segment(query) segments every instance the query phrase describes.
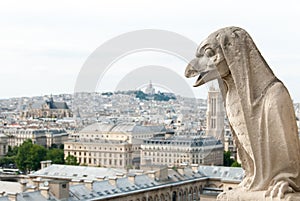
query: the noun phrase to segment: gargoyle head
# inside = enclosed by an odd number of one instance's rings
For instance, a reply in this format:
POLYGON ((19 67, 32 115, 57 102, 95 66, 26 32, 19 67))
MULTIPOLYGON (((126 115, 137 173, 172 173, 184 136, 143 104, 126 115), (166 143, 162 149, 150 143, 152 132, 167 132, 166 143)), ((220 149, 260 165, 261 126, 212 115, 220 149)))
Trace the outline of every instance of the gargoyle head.
POLYGON ((214 32, 216 33, 211 34, 208 38, 201 43, 198 48, 196 54, 196 58, 191 61, 186 68, 185 72, 185 76, 188 78, 192 77, 199 76, 194 85, 194 87, 197 87, 212 80, 219 78, 222 78, 231 73, 224 57, 222 48, 218 39, 218 32, 214 32))

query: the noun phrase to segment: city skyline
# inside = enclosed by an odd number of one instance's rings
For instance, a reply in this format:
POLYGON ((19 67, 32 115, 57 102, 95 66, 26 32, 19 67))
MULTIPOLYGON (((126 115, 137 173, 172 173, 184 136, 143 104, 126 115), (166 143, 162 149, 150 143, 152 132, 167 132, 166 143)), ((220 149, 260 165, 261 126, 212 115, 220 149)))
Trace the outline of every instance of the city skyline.
MULTIPOLYGON (((266 2, 255 1, 245 7, 237 1, 223 2, 216 3, 212 2, 203 2, 192 1, 188 3, 176 3, 168 1, 158 3, 133 1, 123 2, 119 1, 105 2, 88 1, 84 5, 74 2, 39 3, 32 1, 26 2, 1 2, 0 11, 0 23, 1 27, 0 48, 2 69, 0 83, 2 89, 0 98, 4 98, 50 94, 73 93, 77 77, 82 66, 92 52, 104 42, 127 32, 144 29, 155 29, 171 31, 182 35, 198 43, 210 33, 218 28, 233 25, 242 27, 249 31, 264 57, 274 72, 286 85, 294 102, 300 102, 300 92, 297 88, 299 70, 296 66, 299 62, 299 51, 296 44, 300 44, 300 39, 294 37, 299 31, 299 27, 295 26, 300 15, 297 11, 297 3, 292 1, 278 3, 272 1, 272 7, 266 2)), ((191 87, 195 80, 184 78, 184 70, 187 63, 169 55, 149 51, 129 55, 113 65, 105 75, 102 84, 98 87, 99 91, 113 91, 125 75, 142 66, 153 64, 173 68, 191 87)), ((207 92, 208 85, 203 88, 192 89, 197 96, 203 98, 207 92)), ((145 80, 145 84, 150 81, 145 80)))

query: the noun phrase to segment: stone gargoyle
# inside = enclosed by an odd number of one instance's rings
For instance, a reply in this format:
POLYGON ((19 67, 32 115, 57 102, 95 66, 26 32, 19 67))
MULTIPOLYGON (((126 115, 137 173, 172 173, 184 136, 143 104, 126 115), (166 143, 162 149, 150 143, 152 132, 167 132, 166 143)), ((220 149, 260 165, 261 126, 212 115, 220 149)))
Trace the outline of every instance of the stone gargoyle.
POLYGON ((196 58, 189 63, 186 69, 185 76, 190 77, 199 76, 194 86, 196 87, 213 80, 217 79, 223 96, 226 112, 231 128, 242 166, 245 171, 245 176, 239 187, 230 191, 226 191, 218 196, 218 200, 226 200, 230 201, 239 200, 300 200, 300 173, 300 152, 298 135, 295 114, 292 102, 288 91, 284 85, 274 74, 260 53, 249 34, 243 29, 236 27, 228 27, 218 30, 210 35, 201 43, 196 52, 196 58))

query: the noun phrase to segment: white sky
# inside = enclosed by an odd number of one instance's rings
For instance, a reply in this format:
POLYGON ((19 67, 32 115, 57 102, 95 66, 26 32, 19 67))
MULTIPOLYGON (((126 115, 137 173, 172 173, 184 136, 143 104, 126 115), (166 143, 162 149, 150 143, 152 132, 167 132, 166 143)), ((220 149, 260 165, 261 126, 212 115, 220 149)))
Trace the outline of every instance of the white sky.
MULTIPOLYGON (((0 64, 1 68, 0 79, 0 98, 66 93, 73 93, 77 76, 84 62, 91 53, 104 42, 126 32, 142 29, 159 29, 172 31, 187 37, 194 41, 199 43, 213 31, 226 26, 240 26, 248 31, 277 77, 283 81, 289 90, 291 95, 295 102, 300 102, 300 91, 298 87, 300 83, 300 39, 299 35, 300 27, 300 4, 296 1, 235 1, 231 0, 209 1, 182 1, 170 0, 151 1, 135 0, 131 1, 125 0, 116 1, 112 0, 90 1, 32 1, 0 1, 0 64)), ((113 67, 108 77, 116 76, 113 79, 121 79, 125 72, 117 70, 121 63, 130 70, 130 66, 136 66, 135 61, 140 65, 154 64, 159 65, 165 65, 170 61, 182 75, 185 67, 181 62, 156 54, 138 55, 126 59, 113 67)), ((117 83, 110 83, 110 79, 106 77, 106 82, 99 90, 111 91, 117 83)), ((207 87, 195 89, 196 94, 206 92, 207 87)), ((195 80, 187 81, 192 84, 195 80)))

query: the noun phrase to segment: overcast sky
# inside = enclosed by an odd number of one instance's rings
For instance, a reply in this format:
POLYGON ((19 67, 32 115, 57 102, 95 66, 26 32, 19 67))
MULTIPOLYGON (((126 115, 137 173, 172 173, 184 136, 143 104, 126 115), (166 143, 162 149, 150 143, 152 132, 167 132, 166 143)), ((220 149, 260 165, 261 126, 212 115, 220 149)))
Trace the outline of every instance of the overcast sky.
MULTIPOLYGON (((213 31, 226 26, 240 26, 248 31, 277 77, 283 81, 289 90, 291 95, 295 102, 300 102, 300 92, 299 88, 300 80, 300 39, 299 35, 300 27, 300 7, 297 1, 247 1, 179 1, 173 0, 147 1, 139 0, 133 1, 123 0, 117 1, 111 0, 101 1, 46 1, 1 1, 0 6, 0 63, 1 67, 0 86, 0 98, 66 93, 73 93, 77 76, 83 64, 89 55, 98 47, 106 41, 126 32, 143 29, 161 29, 175 32, 199 43, 213 31)), ((103 79, 103 85, 98 87, 100 91, 107 91, 114 90, 119 81, 127 73, 125 69, 129 72, 138 66, 155 65, 167 66, 171 65, 175 66, 179 74, 183 75, 185 63, 167 55, 160 55, 150 52, 141 54, 131 55, 115 64, 103 79), (120 66, 124 67, 123 71, 119 70, 120 66)), ((207 87, 195 89, 197 95, 207 91, 207 87)), ((187 80, 191 84, 196 80, 187 80)))

